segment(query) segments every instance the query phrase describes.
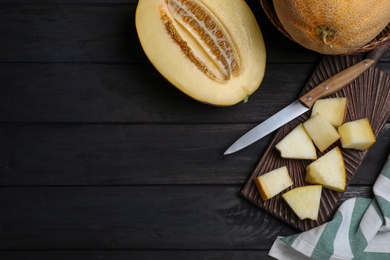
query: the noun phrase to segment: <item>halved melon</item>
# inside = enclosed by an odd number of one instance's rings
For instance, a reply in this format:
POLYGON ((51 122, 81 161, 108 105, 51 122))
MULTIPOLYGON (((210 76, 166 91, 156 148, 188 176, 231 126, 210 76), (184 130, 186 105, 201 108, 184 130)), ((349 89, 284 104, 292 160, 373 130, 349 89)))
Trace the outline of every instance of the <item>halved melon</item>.
POLYGON ((260 85, 264 77, 266 61, 266 51, 261 31, 251 10, 243 0, 140 0, 137 5, 136 16, 136 28, 140 42, 148 58, 158 71, 170 82, 181 91, 198 101, 218 106, 226 106, 233 105, 248 98, 260 85))

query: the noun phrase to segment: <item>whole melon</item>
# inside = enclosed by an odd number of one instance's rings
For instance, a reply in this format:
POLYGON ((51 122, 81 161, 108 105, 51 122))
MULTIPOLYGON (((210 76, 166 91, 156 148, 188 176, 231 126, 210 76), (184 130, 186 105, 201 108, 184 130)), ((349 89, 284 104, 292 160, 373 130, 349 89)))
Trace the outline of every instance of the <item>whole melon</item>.
POLYGON ((274 5, 277 16, 286 31, 294 41, 303 46, 316 52, 329 55, 346 54, 362 47, 376 37, 390 22, 390 0, 289 0, 273 0, 274 5))

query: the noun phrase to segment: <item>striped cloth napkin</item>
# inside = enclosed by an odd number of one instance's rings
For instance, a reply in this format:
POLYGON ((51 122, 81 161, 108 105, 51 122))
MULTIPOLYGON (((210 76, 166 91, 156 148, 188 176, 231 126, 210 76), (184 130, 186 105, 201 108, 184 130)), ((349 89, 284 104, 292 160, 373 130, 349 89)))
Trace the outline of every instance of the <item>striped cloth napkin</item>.
POLYGON ((360 198, 355 198, 349 199, 342 203, 332 220, 320 226, 305 232, 287 237, 278 237, 275 241, 269 252, 270 256, 277 259, 330 259, 334 260, 359 259, 371 259, 375 260, 390 259, 390 156, 377 179, 373 187, 374 199, 360 198))

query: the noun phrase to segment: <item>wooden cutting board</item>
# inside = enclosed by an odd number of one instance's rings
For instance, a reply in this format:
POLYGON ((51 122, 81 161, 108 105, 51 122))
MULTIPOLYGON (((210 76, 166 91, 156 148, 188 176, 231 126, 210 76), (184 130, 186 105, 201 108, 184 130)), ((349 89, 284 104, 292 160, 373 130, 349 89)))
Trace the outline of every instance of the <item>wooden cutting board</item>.
MULTIPOLYGON (((241 195, 256 205, 278 218, 292 226, 302 231, 308 230, 320 225, 327 221, 338 207, 343 193, 337 192, 324 188, 322 194, 318 219, 316 221, 308 220, 300 220, 282 199, 280 194, 273 198, 267 201, 262 200, 254 183, 254 178, 276 168, 286 165, 294 182, 293 186, 289 189, 305 185, 305 168, 312 161, 306 160, 299 160, 285 159, 281 158, 279 153, 274 146, 288 133, 299 124, 303 122, 309 118, 311 110, 309 111, 277 130, 274 137, 241 191, 241 195)), ((328 97, 346 97, 348 100, 348 108, 345 121, 347 122, 367 117, 371 124, 375 135, 377 136, 385 124, 390 114, 390 76, 376 67, 372 67, 343 89, 328 97)), ((359 61, 357 56, 324 56, 306 84, 303 89, 300 96, 331 76, 359 61)), ((339 141, 322 153, 318 152, 318 158, 336 146, 340 147, 342 151, 346 168, 347 176, 347 185, 350 183, 366 155, 367 151, 360 151, 342 148, 339 141)))

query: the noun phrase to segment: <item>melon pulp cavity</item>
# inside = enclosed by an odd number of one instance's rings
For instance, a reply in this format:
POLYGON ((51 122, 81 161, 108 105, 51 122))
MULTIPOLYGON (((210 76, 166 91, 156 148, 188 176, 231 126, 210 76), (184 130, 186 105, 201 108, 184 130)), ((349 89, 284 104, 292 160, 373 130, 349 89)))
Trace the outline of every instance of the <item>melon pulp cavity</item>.
POLYGON ((346 54, 362 47, 376 37, 390 22, 390 0, 287 0, 273 0, 276 13, 282 25, 294 41, 307 48, 314 51, 325 54, 346 54))
POLYGON ((265 71, 266 55, 263 37, 254 15, 244 0, 139 0, 136 11, 136 28, 140 42, 147 56, 156 69, 172 84, 187 95, 198 101, 218 106, 226 106, 233 105, 248 98, 260 85, 263 79, 265 71))

